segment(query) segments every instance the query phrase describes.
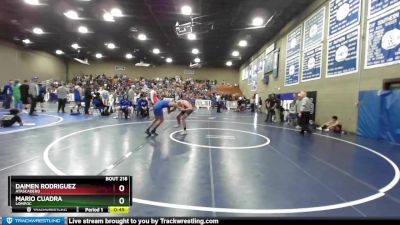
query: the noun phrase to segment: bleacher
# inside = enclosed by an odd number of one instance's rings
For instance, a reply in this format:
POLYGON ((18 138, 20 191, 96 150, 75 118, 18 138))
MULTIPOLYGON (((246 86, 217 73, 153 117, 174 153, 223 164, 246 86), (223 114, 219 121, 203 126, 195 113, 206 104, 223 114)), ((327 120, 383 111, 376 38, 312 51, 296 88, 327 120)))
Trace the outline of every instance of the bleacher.
POLYGON ((241 89, 240 90, 239 86, 227 85, 216 85, 216 93, 225 94, 223 95, 228 95, 243 96, 241 89))

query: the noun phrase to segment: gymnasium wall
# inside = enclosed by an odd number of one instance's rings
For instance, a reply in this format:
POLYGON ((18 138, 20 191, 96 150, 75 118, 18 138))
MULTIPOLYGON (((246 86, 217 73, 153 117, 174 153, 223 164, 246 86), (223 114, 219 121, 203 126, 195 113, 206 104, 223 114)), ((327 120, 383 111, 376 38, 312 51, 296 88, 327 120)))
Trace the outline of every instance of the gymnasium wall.
MULTIPOLYGON (((327 120, 333 115, 337 115, 344 126, 344 129, 354 132, 357 130, 358 104, 358 99, 359 91, 366 90, 378 90, 382 89, 384 79, 400 77, 400 64, 382 67, 374 69, 364 69, 366 54, 366 43, 368 4, 368 0, 361 0, 361 13, 360 30, 359 57, 358 72, 336 77, 326 78, 327 68, 328 33, 329 13, 329 0, 318 0, 300 15, 288 24, 277 34, 273 40, 269 42, 254 55, 251 60, 242 66, 240 70, 239 83, 240 87, 245 95, 249 97, 255 93, 259 93, 264 101, 268 94, 273 93, 280 93, 297 92, 302 90, 318 92, 317 103, 317 115, 316 122, 321 123, 327 120), (287 35, 291 32, 322 7, 325 7, 325 28, 324 37, 322 43, 322 56, 321 79, 304 82, 301 81, 301 71, 299 76, 300 83, 292 86, 285 86, 285 74, 287 35), (256 92, 252 92, 247 80, 242 80, 242 76, 246 67, 260 55, 264 53, 267 47, 273 43, 277 46, 275 47, 280 49, 279 71, 277 79, 270 75, 270 80, 269 85, 264 84, 262 80, 264 74, 260 72, 257 76, 258 83, 256 92)), ((302 59, 299 66, 302 67, 302 59)))
POLYGON ((66 65, 62 59, 47 53, 39 51, 35 51, 16 46, 10 43, 6 42, 0 41, 0 84, 4 84, 6 81, 10 80, 18 79, 22 80, 26 79, 30 80, 33 75, 39 76, 40 80, 54 79, 61 80, 65 80, 66 76, 66 65))
POLYGON ((69 63, 68 67, 68 73, 69 79, 76 75, 83 74, 102 74, 104 73, 109 76, 117 74, 125 74, 132 78, 147 77, 145 78, 168 77, 173 77, 180 74, 183 78, 190 77, 201 80, 216 80, 220 82, 224 80, 226 82, 233 84, 238 82, 238 78, 239 74, 238 70, 233 69, 219 68, 209 68, 191 69, 187 67, 183 66, 169 65, 164 65, 152 67, 135 67, 134 64, 125 63, 117 62, 95 62, 92 60, 89 65, 82 64, 74 62, 69 63), (120 71, 115 69, 116 66, 121 66, 126 68, 120 71), (195 74, 188 75, 184 73, 189 71, 187 70, 193 71, 195 74))

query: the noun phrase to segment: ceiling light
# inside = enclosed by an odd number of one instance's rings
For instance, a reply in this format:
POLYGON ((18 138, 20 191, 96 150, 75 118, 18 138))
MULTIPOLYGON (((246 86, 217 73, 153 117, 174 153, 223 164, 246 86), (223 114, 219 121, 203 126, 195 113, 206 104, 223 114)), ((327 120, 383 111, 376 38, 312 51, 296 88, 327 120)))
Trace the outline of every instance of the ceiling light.
POLYGON ((189 40, 195 40, 196 38, 196 34, 192 33, 189 33, 188 36, 187 36, 189 40))
POLYGON ((246 40, 241 40, 238 45, 241 47, 246 47, 248 44, 246 40))
POLYGON ((80 19, 79 18, 78 14, 77 12, 73 10, 70 10, 64 13, 64 15, 68 18, 74 20, 80 19))
POLYGON ((239 52, 235 50, 235 51, 232 52, 232 56, 237 57, 241 54, 239 52))
POLYGON ((28 44, 33 43, 28 39, 24 39, 22 42, 25 44, 28 44))
POLYGON ((40 5, 40 4, 39 0, 24 0, 25 3, 32 5, 40 5))
POLYGON ((232 61, 228 61, 225 63, 227 64, 225 65, 229 67, 233 65, 232 61))
POLYGON ((143 41, 146 40, 147 40, 147 36, 144 34, 139 34, 138 37, 138 39, 143 41))
POLYGON ((118 8, 112 8, 114 9, 110 9, 112 10, 110 11, 112 16, 117 17, 122 17, 123 15, 122 16, 122 11, 118 8))
POLYGON ((172 61, 172 58, 167 58, 166 61, 168 63, 172 63, 173 59, 172 61))
POLYGON ((103 57, 104 56, 100 53, 98 53, 94 56, 99 59, 103 57))
POLYGON ((252 22, 253 26, 262 26, 264 22, 264 19, 260 17, 255 17, 257 18, 254 18, 252 22))
POLYGON ((128 59, 132 59, 133 57, 134 56, 130 53, 127 53, 125 57, 128 59))
POLYGON ((161 51, 157 48, 154 48, 153 51, 154 54, 159 54, 160 52, 161 51))
POLYGON ((184 15, 191 15, 192 13, 192 8, 190 6, 186 5, 181 8, 181 13, 184 15))
POLYGON ((192 53, 195 54, 199 54, 199 50, 195 48, 196 49, 192 49, 192 53))
POLYGON ((108 12, 105 12, 103 15, 103 17, 104 21, 111 22, 115 22, 114 18, 112 14, 108 12))
POLYGON ((85 33, 83 34, 88 33, 88 28, 84 26, 80 26, 78 29, 78 31, 81 33, 85 33))
POLYGON ((57 50, 54 52, 58 55, 64 54, 65 53, 61 50, 57 50))
POLYGON ((81 47, 76 43, 72 44, 71 47, 75 49, 79 49, 81 47))
POLYGON ((194 61, 196 63, 200 63, 201 59, 200 61, 200 58, 195 58, 194 61))
POLYGON ((116 47, 114 43, 108 43, 107 46, 109 49, 115 49, 116 47))
POLYGON ((39 34, 43 34, 43 30, 40 28, 37 27, 33 29, 33 33, 41 35, 39 34))

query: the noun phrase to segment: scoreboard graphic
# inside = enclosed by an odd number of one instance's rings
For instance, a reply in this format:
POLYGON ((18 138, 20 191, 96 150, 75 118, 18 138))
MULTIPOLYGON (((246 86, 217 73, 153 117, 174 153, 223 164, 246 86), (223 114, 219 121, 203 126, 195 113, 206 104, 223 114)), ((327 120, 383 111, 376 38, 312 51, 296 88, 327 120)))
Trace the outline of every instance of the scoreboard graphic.
POLYGON ((15 213, 20 213, 56 212, 60 213, 64 212, 83 213, 125 213, 129 212, 129 207, 132 206, 132 180, 131 176, 8 176, 8 204, 15 213))

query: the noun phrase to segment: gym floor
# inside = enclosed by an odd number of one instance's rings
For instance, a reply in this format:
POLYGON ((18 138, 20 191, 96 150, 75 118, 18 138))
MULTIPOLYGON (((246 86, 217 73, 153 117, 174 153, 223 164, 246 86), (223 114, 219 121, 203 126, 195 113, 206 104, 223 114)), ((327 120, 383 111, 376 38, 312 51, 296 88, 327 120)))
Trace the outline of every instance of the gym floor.
POLYGON ((180 129, 176 128, 175 113, 166 116, 166 121, 158 130, 159 136, 146 137, 144 131, 151 121, 144 119, 127 120, 99 117, 60 115, 54 112, 39 113, 39 117, 31 118, 24 115, 23 119, 32 125, 20 128, 0 129, 0 194, 0 211, 2 215, 11 215, 7 202, 7 175, 131 175, 133 179, 133 205, 130 216, 159 216, 278 217, 367 217, 392 218, 400 215, 400 191, 399 180, 400 150, 399 146, 351 135, 335 135, 318 133, 301 135, 294 128, 264 123, 265 114, 225 112, 219 114, 214 111, 198 110, 189 117, 187 136, 179 135, 180 129))

